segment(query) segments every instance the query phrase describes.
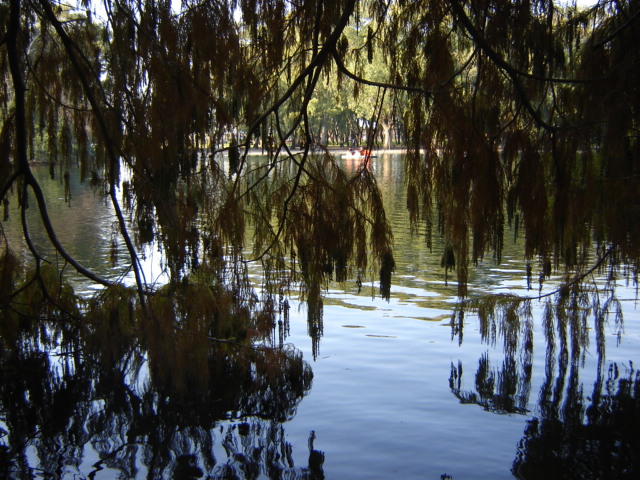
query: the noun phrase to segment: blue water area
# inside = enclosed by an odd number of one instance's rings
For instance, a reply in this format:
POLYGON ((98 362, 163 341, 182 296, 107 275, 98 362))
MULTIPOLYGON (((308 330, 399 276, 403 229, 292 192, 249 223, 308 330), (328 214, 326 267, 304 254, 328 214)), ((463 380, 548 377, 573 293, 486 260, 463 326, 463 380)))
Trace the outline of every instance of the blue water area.
MULTIPOLYGON (((177 457, 171 462, 191 461, 196 469, 182 478, 229 478, 229 472, 244 472, 245 478, 407 479, 493 480, 515 478, 630 478, 639 467, 632 450, 640 446, 637 427, 640 415, 636 366, 640 361, 640 322, 636 287, 621 274, 616 291, 624 324, 617 323, 613 315, 598 326, 597 310, 611 295, 596 272, 592 281, 595 302, 584 306, 582 318, 588 338, 579 347, 569 325, 564 343, 561 325, 553 325, 553 342, 545 335, 544 312, 549 298, 535 299, 556 289, 560 277, 551 277, 542 287, 529 285, 520 240, 507 240, 500 264, 487 258, 470 271, 469 290, 471 299, 488 294, 515 294, 533 297, 522 325, 497 321, 487 329, 477 314, 470 310, 462 317, 454 315, 457 303, 455 278, 440 268, 442 245, 437 238, 428 249, 423 229, 412 234, 405 207, 402 155, 380 155, 372 162, 394 229, 396 269, 388 302, 380 297, 376 278, 369 278, 359 287, 355 278, 330 286, 325 295, 321 336, 310 335, 305 305, 291 297, 290 332, 285 341, 301 353, 313 372, 313 382, 291 417, 283 421, 248 416, 219 421, 211 431, 208 452, 186 432, 178 450, 192 455, 177 457), (264 452, 266 448, 262 441, 272 446, 280 477, 263 464, 250 470, 245 466, 248 457, 238 452, 264 452)), ((116 464, 104 460, 105 443, 84 443, 78 464, 61 467, 59 478, 119 479, 148 477, 150 459, 136 443, 127 447, 137 448, 128 476, 116 464)), ((37 476, 42 450, 31 449, 27 458, 37 476)), ((86 195, 93 209, 108 209, 102 198, 86 195)), ((259 290, 260 272, 255 265, 251 274, 259 290)), ((150 254, 149 271, 160 277, 150 254)), ((0 426, 7 435, 7 425, 3 417, 0 426)), ((116 269, 114 275, 128 275, 116 269)))

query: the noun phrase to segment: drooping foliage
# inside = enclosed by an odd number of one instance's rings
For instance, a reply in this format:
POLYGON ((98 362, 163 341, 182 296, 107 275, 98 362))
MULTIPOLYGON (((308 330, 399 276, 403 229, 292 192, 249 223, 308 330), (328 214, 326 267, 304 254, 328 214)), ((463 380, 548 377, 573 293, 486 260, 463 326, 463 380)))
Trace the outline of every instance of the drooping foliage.
MULTIPOLYGON (((346 93, 358 97, 365 87, 377 92, 367 127, 367 142, 375 140, 380 125, 400 122, 405 142, 409 217, 416 225, 424 221, 448 246, 442 267, 456 271, 460 295, 465 295, 469 267, 489 253, 500 258, 507 223, 524 235, 527 257, 540 261, 542 276, 551 266, 582 270, 594 258, 593 241, 612 263, 629 265, 636 273, 640 256, 638 181, 639 2, 600 2, 588 8, 542 0, 316 1, 309 2, 204 0, 176 2, 86 1, 76 10, 48 0, 11 0, 0 5, 0 195, 6 207, 38 208, 54 250, 78 273, 110 288, 118 280, 102 278, 78 263, 57 239, 39 183, 32 171, 33 161, 48 162, 52 179, 63 179, 74 166, 112 203, 119 242, 125 245, 136 280, 137 304, 158 322, 158 311, 182 319, 177 308, 158 308, 164 293, 149 301, 154 289, 139 265, 146 245, 162 249, 173 302, 181 295, 202 300, 195 308, 217 313, 232 308, 248 329, 285 311, 283 298, 298 289, 309 303, 310 327, 318 320, 322 289, 330 279, 341 281, 379 275, 382 296, 387 296, 394 266, 392 237, 373 174, 365 168, 349 173, 340 170, 324 149, 317 89, 330 84, 336 100, 346 93), (260 308, 248 296, 245 260, 259 260, 265 272, 260 308), (189 280, 194 272, 210 281, 214 302, 189 280), (254 161, 247 153, 256 145, 269 155, 267 161, 254 161)), ((2 307, 16 315, 28 313, 16 299, 27 289, 40 289, 41 299, 78 316, 48 284, 45 255, 32 244, 26 224, 22 232, 34 264, 26 275, 13 264, 12 244, 4 238, 2 307)), ((82 305, 83 310, 105 306, 99 302, 82 305)))

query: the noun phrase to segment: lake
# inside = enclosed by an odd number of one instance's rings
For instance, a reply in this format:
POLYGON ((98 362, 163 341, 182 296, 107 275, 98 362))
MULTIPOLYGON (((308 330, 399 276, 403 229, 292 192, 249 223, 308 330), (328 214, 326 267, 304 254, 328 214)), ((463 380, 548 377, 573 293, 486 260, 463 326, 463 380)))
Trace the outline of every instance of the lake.
MULTIPOLYGON (((359 286, 353 281, 331 285, 325 296, 321 332, 309 332, 305 307, 292 298, 286 344, 301 355, 313 378, 295 394, 280 397, 269 389, 243 390, 244 407, 230 412, 214 402, 202 407, 195 398, 180 401, 146 393, 143 378, 133 385, 120 375, 89 391, 80 374, 65 370, 65 351, 51 351, 45 367, 36 362, 3 361, 0 413, 0 466, 17 478, 106 479, 153 478, 278 478, 377 479, 640 478, 640 382, 634 366, 640 361, 640 318, 637 301, 637 287, 620 276, 616 292, 625 323, 597 322, 594 309, 586 305, 582 310, 589 341, 579 348, 569 325, 566 331, 555 326, 552 346, 544 318, 546 299, 529 301, 530 319, 518 325, 485 325, 473 311, 455 317, 457 300, 454 274, 446 278, 440 263, 443 247, 435 237, 430 251, 423 232, 411 233, 406 208, 403 159, 401 154, 385 154, 373 159, 371 167, 377 178, 394 231, 396 265, 389 302, 380 298, 377 279, 359 286), (61 404, 50 412, 62 412, 63 425, 58 425, 55 416, 38 415, 36 398, 24 394, 29 375, 7 370, 11 365, 57 372, 51 385, 75 385, 50 399, 61 404), (287 402, 285 415, 272 405, 276 412, 268 416, 270 402, 287 402), (29 403, 24 412, 12 402, 29 403)), ((70 203, 65 205, 63 185, 49 182, 46 192, 51 202, 61 202, 68 214, 54 220, 64 244, 80 261, 106 277, 131 277, 122 264, 110 262, 113 226, 108 205, 92 190, 72 178, 70 203)), ((560 277, 549 278, 539 291, 537 281, 529 288, 521 241, 508 232, 500 264, 488 258, 469 271, 469 295, 474 298, 486 294, 516 294, 534 297, 554 291, 560 277)), ((145 263, 146 277, 163 281, 157 252, 149 248, 145 263)), ((602 280, 593 275, 598 297, 603 304, 610 296, 602 280)), ((74 281, 75 289, 87 295, 98 288, 85 281, 74 281)), ((256 266, 250 271, 256 286, 261 282, 260 271, 256 266)), ((110 367, 95 367, 108 380, 110 367)), ((4 226, 11 236, 16 234, 17 224, 4 226)), ((344 159, 347 170, 355 166, 344 159)))

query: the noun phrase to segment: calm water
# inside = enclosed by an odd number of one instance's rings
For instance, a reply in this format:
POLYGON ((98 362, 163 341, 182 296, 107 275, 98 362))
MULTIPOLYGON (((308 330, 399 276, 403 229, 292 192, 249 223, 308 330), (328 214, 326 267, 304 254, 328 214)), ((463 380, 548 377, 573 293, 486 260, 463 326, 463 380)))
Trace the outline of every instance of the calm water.
MULTIPOLYGON (((313 384, 287 421, 251 417, 220 421, 212 430, 210 452, 203 454, 201 444, 189 440, 190 425, 183 425, 180 452, 188 452, 204 478, 232 478, 228 465, 248 478, 403 479, 440 479, 573 478, 597 478, 596 469, 619 472, 617 478, 637 478, 638 461, 629 463, 628 449, 640 447, 640 406, 634 365, 640 361, 640 322, 635 289, 621 281, 618 292, 624 314, 624 333, 620 339, 613 320, 605 326, 606 356, 599 370, 593 327, 584 361, 573 367, 565 362, 559 348, 549 356, 542 326, 543 303, 533 302, 533 351, 529 362, 522 362, 521 345, 511 357, 499 337, 495 343, 482 341, 478 317, 466 314, 462 337, 452 334, 452 314, 456 301, 456 283, 446 281, 440 266, 441 246, 434 240, 433 252, 428 250, 423 235, 410 235, 405 206, 402 157, 384 154, 372 162, 394 226, 396 268, 389 302, 379 299, 377 281, 364 285, 359 293, 355 282, 332 286, 325 301, 323 333, 315 359, 304 307, 293 302, 288 342, 300 350, 313 372, 313 384), (260 442, 274 442, 279 475, 262 468, 243 467, 250 455, 268 449, 260 442), (261 432, 254 436, 238 435, 242 427, 261 432), (581 474, 567 458, 586 468, 581 474), (205 459, 211 453, 216 461, 205 459)), ((93 479, 146 478, 151 460, 140 447, 127 468, 105 461, 106 452, 125 448, 126 440, 86 439, 74 464, 64 463, 65 444, 29 448, 27 460, 36 478, 93 479), (57 472, 41 471, 40 458, 59 456, 57 472)), ((69 214, 58 222, 62 239, 82 262, 108 276, 128 275, 125 269, 109 266, 112 217, 100 197, 74 182, 69 214)), ((471 271, 469 291, 473 295, 485 292, 536 294, 528 289, 519 243, 507 239, 501 264, 486 261, 471 271)), ((161 270, 152 250, 148 252, 147 277, 161 279, 161 270)), ((1 416, 0 445, 8 445, 7 418, 1 416)), ((51 200, 64 202, 62 187, 50 186, 51 200)), ((79 282, 76 288, 87 293, 95 287, 79 282)), ((174 478, 199 478, 196 472, 174 478)), ((549 280, 542 293, 554 288, 549 280)), ((253 275, 258 284, 260 279, 257 269, 253 275)))

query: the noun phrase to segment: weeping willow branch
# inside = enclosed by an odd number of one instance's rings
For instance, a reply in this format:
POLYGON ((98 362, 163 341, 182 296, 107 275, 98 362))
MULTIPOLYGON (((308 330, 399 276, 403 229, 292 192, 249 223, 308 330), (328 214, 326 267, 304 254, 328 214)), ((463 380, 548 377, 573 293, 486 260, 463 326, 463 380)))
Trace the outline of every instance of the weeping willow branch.
POLYGON ((464 26, 474 42, 503 70, 507 73, 509 77, 513 80, 517 78, 524 78, 543 82, 547 82, 557 84, 588 84, 600 82, 612 77, 612 75, 603 76, 592 78, 563 78, 543 76, 532 73, 519 70, 499 55, 488 43, 483 36, 473 24, 471 20, 465 12, 463 7, 458 0, 451 0, 452 7, 458 19, 464 26))
MULTIPOLYGON (((293 132, 299 127, 303 117, 302 112, 296 118, 290 131, 285 134, 282 132, 282 128, 280 124, 279 112, 277 109, 274 113, 276 118, 275 123, 280 143, 273 160, 269 165, 265 173, 263 174, 239 196, 239 200, 247 195, 259 185, 268 178, 269 175, 273 170, 278 162, 278 158, 282 149, 284 149, 286 153, 286 157, 298 165, 301 165, 295 158, 296 155, 305 155, 302 153, 294 154, 290 149, 285 140, 290 137, 293 132)), ((304 174, 311 175, 306 169, 304 174)))
POLYGON ((349 70, 345 64, 341 56, 338 52, 336 48, 331 50, 331 54, 339 70, 348 77, 357 82, 369 86, 400 91, 405 91, 411 93, 416 93, 428 96, 432 95, 435 91, 413 86, 388 83, 369 80, 359 76, 349 70))
MULTIPOLYGON (((272 241, 255 260, 263 258, 273 247, 280 237, 285 226, 289 205, 297 191, 304 168, 305 163, 309 153, 311 136, 308 127, 307 107, 320 77, 322 67, 330 56, 344 30, 353 11, 355 4, 353 0, 348 2, 336 26, 321 49, 318 44, 320 5, 317 12, 313 50, 315 55, 309 64, 298 76, 284 94, 265 111, 253 124, 247 132, 247 144, 251 136, 256 133, 262 123, 272 114, 277 115, 279 109, 294 93, 303 83, 306 79, 310 80, 305 89, 305 95, 296 124, 304 123, 306 137, 305 148, 302 158, 298 164, 298 170, 291 190, 283 205, 283 217, 272 241)), ((241 173, 249 151, 246 147, 239 170, 241 173)), ((237 176, 235 185, 238 185, 240 175, 237 176)))
POLYGON ((5 183, 0 190, 0 199, 4 199, 16 181, 16 180, 22 176, 22 172, 20 170, 16 170, 5 183))
MULTIPOLYGON (((549 292, 535 296, 503 295, 502 294, 485 296, 481 302, 491 297, 509 298, 508 299, 518 303, 527 302, 552 297, 572 286, 579 285, 588 277, 598 270, 609 257, 613 255, 618 245, 611 245, 587 271, 577 274, 569 280, 563 283, 555 289, 549 292)), ((476 304, 479 300, 469 299, 461 302, 463 304, 472 305, 476 304)))
POLYGON ((43 223, 49 239, 54 247, 66 261, 74 267, 77 272, 102 285, 109 286, 111 283, 95 274, 81 265, 70 255, 66 251, 60 243, 58 239, 49 217, 43 193, 29 166, 27 152, 27 137, 25 101, 25 87, 20 64, 20 56, 18 52, 18 35, 20 31, 20 14, 21 4, 20 0, 11 0, 9 26, 7 36, 7 51, 9 59, 11 74, 14 86, 16 115, 15 125, 16 139, 16 154, 18 162, 18 169, 14 178, 24 176, 26 185, 30 186, 34 193, 43 223))
POLYGON ((107 149, 111 163, 109 183, 110 187, 109 191, 119 224, 120 231, 123 237, 131 259, 137 286, 140 303, 145 306, 145 296, 144 285, 137 253, 130 237, 126 223, 115 194, 115 177, 116 165, 118 161, 106 121, 93 91, 76 55, 77 46, 72 41, 55 15, 48 0, 39 0, 41 5, 48 19, 54 27, 64 45, 65 49, 83 87, 84 92, 91 105, 106 142, 107 149))
POLYGON ((14 87, 16 147, 16 155, 18 163, 18 170, 23 173, 29 170, 27 151, 26 108, 26 101, 25 96, 26 88, 23 79, 18 46, 18 35, 20 32, 20 20, 21 0, 11 0, 10 5, 10 11, 8 28, 6 37, 7 41, 7 51, 11 75, 14 87))
POLYGON ((273 247, 279 239, 284 229, 288 212, 289 205, 296 193, 299 185, 302 174, 304 171, 304 166, 308 157, 310 147, 309 142, 306 142, 305 150, 298 165, 298 170, 294 180, 294 183, 290 192, 283 204, 283 217, 271 242, 264 250, 264 251, 255 258, 249 261, 254 261, 262 259, 273 247))
POLYGON ((76 271, 82 275, 104 286, 112 286, 111 282, 97 275, 90 270, 84 267, 69 254, 66 251, 59 241, 52 224, 47 210, 46 201, 40 186, 30 170, 25 174, 27 183, 33 190, 40 213, 41 218, 49 239, 54 247, 69 264, 73 266, 76 271))
MULTIPOLYGON (((289 88, 258 117, 249 128, 247 132, 247 140, 255 134, 266 119, 288 101, 305 80, 313 75, 319 75, 319 67, 323 66, 336 47, 337 43, 346 27, 355 7, 356 0, 348 0, 341 15, 332 32, 322 46, 318 50, 319 44, 314 47, 315 54, 309 63, 290 85, 289 88)), ((248 149, 246 149, 238 172, 241 172, 246 160, 248 153, 248 149)), ((317 44, 318 40, 317 35, 313 44, 317 44)), ((314 82, 308 86, 315 85, 314 82)))
POLYGON ((545 294, 534 297, 528 298, 531 300, 540 299, 551 296, 555 295, 570 286, 579 284, 586 278, 591 275, 600 268, 607 258, 614 254, 614 253, 618 245, 611 245, 600 257, 592 267, 587 271, 577 275, 569 281, 564 283, 559 287, 553 291, 549 292, 545 294))
MULTIPOLYGON (((382 112, 384 101, 386 95, 387 87, 379 87, 376 98, 376 102, 372 116, 367 134, 367 149, 370 153, 373 148, 374 140, 377 134, 379 122, 382 112), (380 99, 380 88, 382 88, 382 94, 380 99)), ((367 162, 365 161, 362 166, 365 167, 367 162)))
POLYGON ((529 113, 535 120, 537 124, 546 130, 552 132, 558 129, 544 120, 530 102, 519 79, 523 74, 515 69, 506 61, 487 43, 482 35, 476 28, 464 10, 464 8, 458 0, 451 0, 451 6, 457 18, 475 42, 487 55, 510 79, 520 99, 529 113))
POLYGON ((622 33, 625 29, 629 28, 632 24, 640 15, 640 8, 629 18, 621 25, 614 31, 608 36, 600 42, 592 46, 595 49, 601 48, 612 41, 622 33))
MULTIPOLYGON (((307 139, 305 143, 305 148, 300 161, 295 163, 299 166, 295 177, 293 186, 284 202, 282 220, 270 244, 266 247, 262 253, 252 260, 253 261, 262 259, 275 245, 283 231, 286 221, 289 205, 298 189, 306 161, 309 155, 311 134, 309 132, 309 121, 307 112, 307 108, 311 99, 315 86, 320 78, 321 68, 309 71, 313 73, 313 77, 309 82, 306 89, 305 96, 297 123, 298 125, 302 122, 305 128, 307 139)), ((276 108, 272 112, 277 118, 278 109, 276 108)), ((248 153, 248 148, 245 152, 245 159, 248 153)), ((291 158, 293 157, 289 151, 291 158)))
POLYGON ((28 56, 25 59, 30 72, 33 79, 40 89, 49 100, 60 107, 60 108, 76 112, 87 113, 92 113, 89 109, 68 104, 63 102, 50 93, 37 74, 36 69, 37 67, 32 64, 28 56))

